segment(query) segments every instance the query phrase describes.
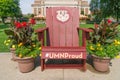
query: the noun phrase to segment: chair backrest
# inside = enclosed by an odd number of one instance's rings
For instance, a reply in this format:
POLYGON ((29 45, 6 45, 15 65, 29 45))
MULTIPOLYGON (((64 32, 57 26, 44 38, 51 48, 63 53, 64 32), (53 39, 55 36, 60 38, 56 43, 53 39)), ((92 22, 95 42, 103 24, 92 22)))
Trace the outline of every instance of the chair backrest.
POLYGON ((46 11, 46 25, 48 28, 48 36, 47 40, 50 40, 48 41, 47 41, 50 46, 57 47, 72 47, 70 46, 78 47, 79 45, 79 38, 78 34, 77 27, 79 27, 79 12, 78 8, 72 7, 49 7, 51 8, 47 8, 46 11))

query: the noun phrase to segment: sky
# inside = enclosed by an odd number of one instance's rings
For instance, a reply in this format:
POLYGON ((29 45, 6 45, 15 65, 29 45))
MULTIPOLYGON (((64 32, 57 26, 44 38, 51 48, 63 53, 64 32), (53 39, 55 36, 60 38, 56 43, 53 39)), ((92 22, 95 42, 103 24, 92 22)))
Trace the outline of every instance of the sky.
POLYGON ((20 0, 20 7, 21 9, 23 14, 25 14, 32 13, 32 9, 31 4, 35 3, 34 2, 34 0, 20 0))
MULTIPOLYGON (((34 3, 34 0, 20 0, 20 7, 21 9, 23 14, 25 14, 32 13, 32 9, 31 4, 34 3)), ((88 0, 89 2, 91 1, 89 0, 88 0)))

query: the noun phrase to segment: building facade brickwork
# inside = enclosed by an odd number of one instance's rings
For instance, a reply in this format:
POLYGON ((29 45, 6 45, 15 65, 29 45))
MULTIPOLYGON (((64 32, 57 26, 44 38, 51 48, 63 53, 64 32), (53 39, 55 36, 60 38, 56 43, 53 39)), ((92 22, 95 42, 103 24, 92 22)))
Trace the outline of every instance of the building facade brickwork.
POLYGON ((79 9, 79 15, 82 15, 80 14, 85 15, 89 15, 90 13, 90 9, 89 11, 90 8, 87 0, 34 0, 34 3, 31 5, 33 9, 33 14, 36 16, 44 16, 45 18, 46 14, 46 7, 59 7, 63 6, 68 7, 78 7, 79 9))

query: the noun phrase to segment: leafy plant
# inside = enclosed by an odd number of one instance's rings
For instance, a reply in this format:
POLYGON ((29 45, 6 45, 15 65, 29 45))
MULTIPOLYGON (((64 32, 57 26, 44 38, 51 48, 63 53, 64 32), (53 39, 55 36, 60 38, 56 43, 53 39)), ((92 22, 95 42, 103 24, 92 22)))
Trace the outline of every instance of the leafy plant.
POLYGON ((36 24, 35 23, 34 19, 31 19, 29 25, 28 23, 24 22, 20 23, 21 22, 15 22, 14 26, 9 28, 9 29, 4 30, 5 33, 12 42, 14 44, 19 44, 21 42, 25 44, 27 43, 31 43, 32 39, 31 39, 34 34, 34 30, 33 27, 30 26, 30 23, 32 25, 36 24))
POLYGON ((118 23, 114 23, 110 20, 105 20, 107 19, 103 20, 102 21, 100 24, 101 25, 95 25, 95 28, 91 28, 93 31, 90 36, 90 40, 88 40, 88 42, 87 49, 89 53, 100 57, 106 57, 113 58, 118 55, 118 53, 120 50, 120 34, 119 30, 117 26, 118 26, 118 23))
MULTIPOLYGON (((31 25, 25 22, 20 22, 22 23, 18 22, 15 22, 15 26, 5 30, 6 35, 8 35, 8 37, 11 42, 12 43, 9 43, 13 45, 10 47, 15 48, 16 52, 16 56, 21 57, 21 58, 24 57, 30 57, 28 56, 32 57, 35 57, 39 54, 41 49, 40 48, 40 44, 37 39, 37 36, 34 32, 34 31, 33 27, 29 26, 31 25)), ((35 21, 32 19, 30 23, 33 25, 34 23, 35 25, 35 21)))
POLYGON ((37 40, 37 43, 36 41, 32 41, 32 43, 30 44, 26 44, 20 43, 17 45, 15 45, 16 49, 16 55, 21 58, 24 57, 35 57, 39 55, 40 54, 41 46, 40 48, 40 44, 37 40))

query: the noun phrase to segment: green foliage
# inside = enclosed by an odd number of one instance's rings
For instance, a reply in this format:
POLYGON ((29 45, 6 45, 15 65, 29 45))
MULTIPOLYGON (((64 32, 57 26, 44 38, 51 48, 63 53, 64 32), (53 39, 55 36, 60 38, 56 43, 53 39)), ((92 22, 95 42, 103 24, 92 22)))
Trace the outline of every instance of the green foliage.
POLYGON ((116 18, 117 18, 117 22, 119 17, 120 19, 120 0, 100 0, 101 6, 101 10, 103 14, 104 17, 112 16, 116 18))
POLYGON ((14 44, 19 44, 17 43, 23 42, 24 44, 29 43, 31 43, 31 38, 33 31, 34 31, 32 27, 27 26, 27 27, 20 28, 12 27, 8 29, 4 30, 6 35, 8 35, 9 39, 13 41, 14 44))
POLYGON ((117 22, 120 17, 120 0, 91 0, 90 7, 91 12, 92 12, 95 17, 95 19, 99 20, 98 19, 106 18, 111 16, 117 19, 117 22))
POLYGON ((90 9, 92 13, 94 20, 93 18, 94 23, 95 21, 96 23, 101 21, 103 17, 101 12, 100 5, 100 0, 91 0, 90 5, 90 9))
MULTIPOLYGON (((16 52, 16 56, 21 57, 19 58, 28 57, 35 57, 39 55, 40 54, 40 50, 39 47, 40 49, 40 44, 37 38, 37 36, 34 32, 34 30, 32 26, 31 27, 29 23, 29 25, 25 22, 19 23, 21 22, 16 22, 14 27, 10 27, 9 29, 5 29, 4 31, 7 36, 8 36, 8 40, 6 41, 5 42, 6 45, 10 45, 10 48, 15 48, 16 52)), ((32 22, 31 25, 33 25, 32 22)))
POLYGON ((5 41, 7 37, 5 33, 4 34, 4 30, 8 28, 8 26, 3 24, 0 24, 0 52, 5 52, 9 51, 8 47, 6 45, 5 47, 4 41, 5 41))
POLYGON ((84 11, 81 11, 81 14, 84 15, 84 11))
MULTIPOLYGON (((7 46, 4 44, 5 40, 8 40, 8 36, 5 34, 4 30, 9 29, 9 27, 8 26, 4 24, 0 24, 0 45, 1 43, 0 48, 0 52, 9 52, 9 46, 7 44, 7 46)), ((34 25, 33 28, 36 29, 41 28, 39 27, 44 27, 46 25, 44 24, 36 24, 38 25, 34 25)), ((31 36, 34 37, 34 35, 31 36)), ((33 32, 33 34, 34 34, 34 33, 33 32)))
POLYGON ((90 54, 93 54, 100 57, 108 57, 113 58, 118 55, 118 53, 120 50, 120 32, 118 28, 118 23, 114 23, 109 20, 101 20, 103 21, 99 24, 101 25, 95 26, 95 28, 91 28, 93 31, 90 36, 90 40, 88 40, 88 42, 87 49, 90 54))
POLYGON ((36 40, 33 40, 31 44, 26 44, 20 43, 17 45, 15 45, 16 53, 17 56, 22 58, 25 57, 34 57, 34 58, 38 56, 40 53, 40 49, 41 51, 40 47, 40 43, 37 41, 36 43, 36 40))
POLYGON ((99 0, 91 0, 90 5, 90 9, 92 12, 96 11, 100 9, 99 2, 99 0))
POLYGON ((17 17, 21 16, 21 11, 19 5, 19 0, 0 0, 0 17, 1 17, 3 22, 4 22, 4 18, 7 17, 17 17))
POLYGON ((94 29, 92 27, 91 30, 92 28, 94 32, 93 33, 91 37, 91 42, 95 43, 95 45, 98 41, 99 43, 105 45, 103 44, 108 44, 114 41, 114 40, 119 34, 119 30, 117 26, 118 26, 118 23, 108 23, 107 20, 101 20, 103 21, 99 24, 101 25, 96 26, 98 27, 94 29))
POLYGON ((102 45, 99 43, 95 44, 89 43, 88 42, 87 49, 89 53, 90 54, 95 55, 102 58, 108 57, 112 59, 113 58, 117 56, 118 55, 120 54, 118 53, 120 50, 120 42, 119 40, 119 44, 115 45, 114 42, 110 44, 102 45))
POLYGON ((34 57, 34 58, 38 56, 40 54, 41 48, 40 42, 38 41, 37 36, 35 33, 30 33, 33 34, 29 37, 31 38, 26 37, 31 41, 29 42, 30 41, 24 42, 25 41, 18 43, 20 44, 15 44, 16 54, 17 56, 21 58, 26 57, 34 57))
POLYGON ((34 17, 34 14, 33 14, 28 13, 28 14, 22 16, 26 18, 30 18, 34 17))

